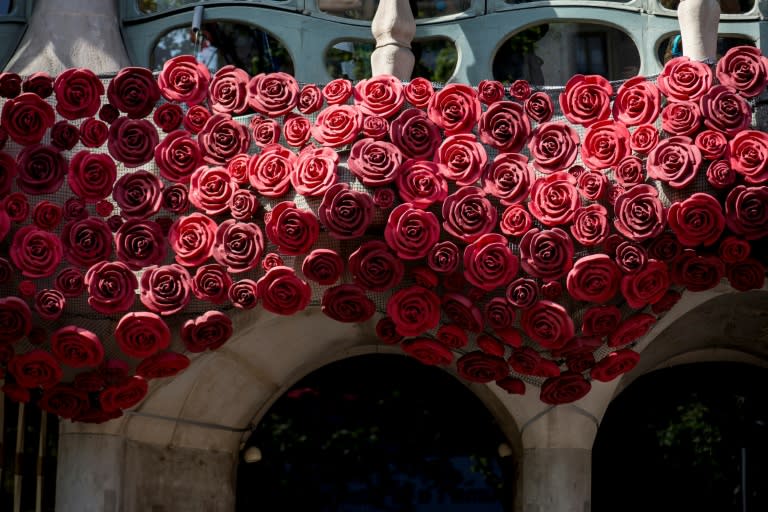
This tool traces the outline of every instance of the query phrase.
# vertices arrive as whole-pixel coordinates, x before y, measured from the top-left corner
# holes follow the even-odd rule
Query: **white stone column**
[[[15,54],[5,69],[24,75],[42,71],[55,75],[68,68],[79,67],[86,67],[99,74],[113,73],[130,64],[120,33],[118,22],[118,2],[111,0],[35,0],[32,14],[28,28]]]
[[[415,34],[416,24],[408,0],[381,0],[372,21],[372,34],[376,42],[376,48],[371,56],[372,76],[390,74],[402,80],[410,80],[415,62],[415,58],[410,46]]]
[[[716,59],[716,50],[720,12],[720,5],[718,0],[681,0],[678,6],[677,13],[680,27],[683,49],[683,55],[693,60],[714,63]]]

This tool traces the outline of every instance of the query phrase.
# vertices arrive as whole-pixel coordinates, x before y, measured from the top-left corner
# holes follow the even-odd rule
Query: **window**
[[[754,0],[719,0],[721,12],[723,14],[740,14],[750,12],[755,6]],[[677,10],[680,0],[659,0],[661,5],[665,8],[671,10]]]
[[[755,42],[751,39],[746,37],[732,36],[727,37],[719,37],[717,44],[717,59],[721,58],[729,49],[738,46],[755,46]],[[662,65],[673,57],[673,41],[676,35],[671,35],[661,40],[657,48],[657,57]],[[682,51],[681,43],[678,52]]]
[[[318,8],[325,13],[346,18],[361,20],[372,20],[378,6],[378,0],[318,0]],[[467,10],[471,4],[471,0],[416,0],[411,2],[411,7],[417,20],[457,14]]]

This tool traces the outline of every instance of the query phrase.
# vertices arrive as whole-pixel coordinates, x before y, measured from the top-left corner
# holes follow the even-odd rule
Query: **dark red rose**
[[[614,204],[614,210],[616,214],[614,225],[621,234],[633,241],[640,242],[657,237],[664,229],[666,222],[666,213],[659,198],[657,189],[650,185],[643,184],[634,187],[619,195]]]
[[[532,348],[527,347],[519,347],[513,350],[508,362],[513,371],[523,375],[540,376],[544,376],[542,370],[546,370],[542,364],[544,360],[538,352]],[[553,375],[559,375],[559,368]]]
[[[388,290],[399,284],[404,274],[404,266],[402,260],[389,250],[388,245],[382,241],[365,241],[349,258],[349,269],[356,283],[368,290],[380,292]]]
[[[512,327],[515,319],[515,307],[506,299],[502,297],[494,297],[486,304],[484,312],[484,317],[488,325],[493,329],[497,331],[503,331]]]
[[[471,132],[474,128],[481,116],[481,105],[476,91],[471,87],[464,84],[452,83],[447,85],[431,97],[427,108],[428,116],[436,125],[445,130],[446,135]]]
[[[120,111],[116,107],[109,103],[105,103],[107,104],[103,104],[99,110],[98,116],[100,120],[106,123],[110,124],[116,120],[120,115]]]
[[[459,376],[472,382],[485,383],[502,379],[509,374],[509,368],[507,362],[501,357],[487,354],[480,351],[474,351],[466,354],[459,358],[456,363],[457,369]]]
[[[101,342],[99,338],[95,333],[77,326],[71,325],[59,329],[52,333],[50,342],[53,355],[60,362],[74,368],[91,367],[96,367],[101,364],[104,357],[104,350]]]
[[[611,112],[610,107],[610,97],[613,92],[611,85],[604,77],[597,75],[583,75],[577,74],[570,78],[566,84],[565,91],[558,96],[561,109],[566,119],[573,124],[579,124],[587,127],[596,122],[608,119]]]
[[[539,289],[537,282],[533,279],[525,278],[518,278],[510,283],[506,288],[505,297],[511,304],[520,309],[528,309],[535,303],[538,297]]]
[[[444,293],[441,298],[442,306],[443,310],[448,318],[459,327],[468,331],[475,332],[480,332],[483,327],[483,320],[482,313],[472,300],[462,294],[450,292],[452,293]]]
[[[232,280],[224,267],[217,264],[209,264],[198,267],[191,281],[191,289],[196,298],[218,304],[224,303],[228,297],[228,292],[232,285]]]
[[[520,323],[522,329],[530,338],[544,348],[549,349],[562,347],[576,333],[573,321],[565,308],[559,304],[546,300],[540,300],[523,312]]]
[[[129,357],[144,358],[151,356],[159,351],[167,349],[170,344],[171,338],[170,330],[165,322],[156,314],[149,312],[132,312],[123,316],[118,323],[114,333],[117,344],[121,351]]]
[[[649,257],[660,261],[669,262],[680,254],[682,250],[682,246],[677,239],[678,238],[671,233],[667,232],[655,237],[648,246],[648,255]]]
[[[44,320],[53,321],[59,318],[63,312],[66,300],[63,294],[59,291],[55,289],[43,289],[35,295],[34,305],[36,313]]]
[[[234,219],[247,222],[252,219],[259,210],[261,206],[257,196],[248,190],[246,189],[236,189],[230,198],[228,205],[231,215]]]
[[[630,371],[636,366],[640,359],[640,355],[636,352],[630,349],[623,349],[618,351],[612,352],[599,361],[590,371],[590,376],[595,380],[603,382],[608,382]]]
[[[127,168],[133,168],[141,166],[151,161],[159,141],[157,130],[153,124],[145,119],[131,119],[127,117],[121,117],[110,126],[108,148],[111,155],[117,160],[123,163]]]
[[[96,217],[88,217],[81,220],[71,221],[64,225],[61,235],[65,257],[71,263],[84,267],[88,267],[99,262],[108,260],[112,254],[112,233],[105,221]]]
[[[160,97],[160,90],[150,70],[142,67],[127,67],[122,69],[111,80],[107,89],[107,98],[110,103],[133,119],[143,118],[149,115]]]
[[[347,163],[351,172],[367,187],[376,187],[392,183],[398,175],[398,170],[403,160],[403,155],[399,148],[393,144],[385,141],[378,141],[371,138],[366,138],[356,141],[352,146]]]
[[[729,165],[737,173],[743,176],[745,183],[755,185],[768,183],[768,134],[757,130],[746,130],[738,132],[729,142]]]
[[[659,114],[661,100],[659,91],[655,84],[641,76],[636,76],[623,83],[619,88],[612,109],[614,119],[628,126],[635,126],[655,122]]]
[[[704,291],[715,287],[725,275],[725,265],[716,255],[703,255],[697,254],[694,250],[686,249],[670,264],[671,275],[672,281],[676,284],[685,286],[691,291]]]
[[[650,124],[644,124],[635,128],[630,137],[629,145],[632,150],[642,154],[648,154],[651,150],[655,148],[659,140],[659,133],[655,126]]]
[[[259,265],[264,248],[264,239],[262,231],[257,224],[251,223],[239,222],[233,219],[228,219],[219,225],[215,235],[215,243],[211,251],[216,261],[225,266],[230,273],[239,273],[252,270]]]
[[[190,364],[189,358],[185,355],[174,352],[167,351],[158,353],[145,359],[137,366],[136,373],[140,376],[147,380],[158,378],[164,378],[174,376],[185,370]]]
[[[608,235],[610,228],[607,210],[601,204],[591,204],[585,207],[579,207],[573,213],[572,225],[570,227],[570,231],[574,239],[581,244],[588,247],[592,247],[603,243]]]
[[[581,374],[568,371],[558,376],[547,379],[542,386],[540,394],[540,400],[546,404],[557,405],[574,402],[582,398],[588,394],[591,389],[591,384]]]
[[[323,93],[317,85],[313,84],[306,84],[301,89],[297,106],[300,112],[305,115],[309,115],[319,110],[323,104]]]
[[[734,234],[739,235],[748,240],[756,240],[768,236],[768,186],[759,186],[749,187],[740,185],[735,187],[729,192],[725,202],[725,213],[727,226]]]
[[[623,346],[633,342],[645,335],[656,322],[656,318],[652,315],[645,313],[637,313],[628,317],[622,322],[618,326],[610,335],[608,341],[608,347],[614,347]]]
[[[2,72],[0,75],[0,96],[7,98],[14,98],[21,93],[21,78],[18,74],[11,72]]]
[[[420,286],[411,286],[399,290],[389,297],[386,307],[387,314],[395,323],[397,332],[404,336],[417,336],[436,327],[440,320],[440,299],[435,292]]]
[[[326,147],[316,148],[312,146],[306,146],[300,153],[290,174],[291,184],[296,192],[307,197],[314,197],[323,196],[329,188],[338,181],[338,172],[339,154],[331,148]]]
[[[69,419],[78,417],[89,407],[89,398],[87,393],[76,389],[70,385],[60,384],[45,390],[38,402],[38,406],[43,410],[56,415],[62,418]]]
[[[401,198],[404,202],[409,203],[418,208],[426,209],[433,204],[441,202],[447,197],[448,189],[448,184],[444,176],[444,166],[438,163],[420,160],[408,159],[396,170],[396,187]]]
[[[629,274],[639,271],[646,265],[647,259],[647,251],[641,246],[633,242],[624,241],[617,246],[615,252],[615,259],[622,272]]]
[[[300,255],[308,252],[319,236],[319,224],[317,218],[312,211],[298,209],[294,202],[284,201],[276,205],[270,212],[265,215],[265,225],[266,233],[270,241],[275,244],[280,252],[285,255]]]
[[[26,302],[19,298],[11,297],[0,298],[0,345],[14,343],[29,335],[32,327],[32,321],[31,312]]]
[[[502,152],[518,152],[523,148],[531,133],[531,127],[529,118],[520,104],[509,101],[499,101],[490,106],[480,117],[477,129],[481,142],[489,145]]]
[[[70,298],[77,297],[82,294],[85,286],[84,281],[84,276],[80,270],[74,267],[68,267],[61,270],[56,277],[55,282],[55,288],[63,293],[63,295]]]
[[[641,159],[633,155],[630,155],[625,157],[616,164],[613,169],[613,173],[616,180],[624,189],[628,189],[635,185],[644,183],[645,179],[645,173],[643,163]]]
[[[613,333],[617,328],[621,320],[621,312],[615,305],[604,305],[602,306],[594,306],[587,309],[584,314],[581,328],[582,332],[585,336],[597,336],[601,337]]]
[[[697,132],[700,128],[702,120],[702,116],[701,111],[697,103],[690,101],[669,102],[662,111],[662,129],[671,135],[689,136]]]
[[[513,98],[521,101],[525,100],[530,97],[531,93],[531,87],[528,81],[522,79],[518,79],[511,84],[509,88],[509,93]]]
[[[120,208],[121,216],[130,219],[145,219],[157,213],[160,209],[163,198],[163,184],[157,176],[145,170],[140,170],[124,174],[114,185],[113,197]]]
[[[556,122],[548,122],[539,125],[534,131],[528,144],[528,149],[534,160],[533,166],[539,171],[546,174],[564,170],[575,161],[580,140],[578,134],[568,125]]]
[[[102,146],[108,139],[109,130],[107,124],[100,120],[93,118],[88,118],[80,125],[79,136],[80,141],[85,147],[92,148],[97,148]]]
[[[670,285],[670,278],[666,264],[651,258],[642,269],[634,273],[625,275],[622,279],[621,284],[621,291],[629,306],[635,309],[640,309],[644,307],[648,304],[653,304],[661,300],[668,289]]]
[[[561,171],[539,179],[535,181],[531,189],[530,200],[528,204],[530,212],[543,224],[547,226],[553,226],[570,223],[576,209],[581,204],[575,185],[576,179],[567,172]]]
[[[170,101],[183,102],[190,106],[198,104],[205,100],[208,93],[208,87],[211,79],[210,72],[207,67],[192,55],[180,55],[165,61],[162,69],[157,79],[162,96]]]
[[[320,221],[332,237],[339,240],[354,239],[363,235],[372,221],[373,213],[373,206],[371,198],[368,194],[352,190],[347,183],[338,183],[328,188],[318,209],[318,216]]]
[[[483,104],[489,105],[505,98],[505,89],[502,83],[496,80],[481,80],[477,87],[478,97]]]
[[[688,198],[680,202],[673,203],[668,210],[668,224],[683,246],[690,247],[695,247],[701,244],[706,246],[713,245],[720,237],[725,227],[725,219],[719,201],[712,196],[705,193],[694,193]]]
[[[395,329],[395,325],[391,318],[387,317],[383,317],[376,323],[376,336],[385,344],[390,345],[394,345],[401,342],[404,337],[397,333]]]
[[[405,101],[405,97],[402,82],[396,77],[389,75],[380,75],[367,79],[360,80],[354,87],[353,93],[355,103],[365,115],[372,116],[378,116],[388,119],[397,113],[403,105]]]
[[[15,142],[21,145],[30,145],[39,143],[48,129],[54,125],[55,115],[52,107],[45,101],[33,93],[25,93],[15,98],[5,101],[0,116],[0,122],[7,131],[8,136]]]
[[[17,355],[9,361],[7,368],[9,373],[13,376],[17,384],[25,388],[35,388],[39,387],[46,389],[54,386],[62,379],[62,370],[58,363],[51,354],[43,350],[33,350],[26,353]]]
[[[356,323],[363,322],[371,318],[376,310],[375,304],[371,299],[367,297],[364,290],[360,287],[354,284],[341,284],[329,288],[324,292],[321,303],[321,309],[323,313],[336,321],[350,323]]]
[[[430,338],[422,337],[401,341],[401,349],[407,354],[415,358],[423,364],[438,366],[446,366],[452,363],[453,359],[453,355],[451,351],[439,342]]]
[[[138,283],[136,276],[125,263],[119,262],[102,261],[92,266],[85,274],[84,282],[88,292],[88,304],[97,312],[107,315],[127,311],[133,306],[135,299],[135,293]]]
[[[404,94],[409,103],[415,107],[426,107],[434,94],[434,90],[431,82],[425,78],[421,77],[416,77],[404,86]]]
[[[41,230],[34,226],[26,226],[15,232],[10,250],[11,260],[16,268],[20,270],[24,277],[35,279],[53,275],[62,259],[64,249],[58,237],[53,233]]]
[[[138,404],[146,395],[148,391],[148,385],[145,379],[139,376],[132,376],[120,384],[108,387],[99,394],[99,402],[102,409],[106,412],[116,411],[130,408]]]
[[[233,283],[228,290],[228,297],[233,306],[238,309],[246,310],[255,308],[259,299],[258,294],[257,283],[250,279],[242,279]]]
[[[212,110],[216,113],[241,114],[245,112],[248,107],[248,84],[250,79],[247,72],[232,65],[226,65],[218,69],[209,85],[208,94],[209,102]]]
[[[215,114],[208,119],[199,133],[197,141],[204,161],[212,165],[221,166],[226,165],[229,159],[240,153],[247,153],[250,146],[250,137],[246,126],[236,121],[228,114]]]
[[[29,203],[25,194],[18,192],[7,195],[2,201],[2,206],[6,213],[10,221],[21,223],[25,221],[29,214]]]
[[[247,164],[249,183],[260,194],[267,197],[280,197],[287,193],[290,187],[290,175],[297,159],[296,154],[278,144],[264,147],[261,152],[251,156]]]
[[[421,110],[414,108],[404,110],[396,119],[391,122],[389,133],[390,139],[403,153],[406,158],[425,160],[430,160],[441,143],[442,138],[439,127]]]
[[[580,173],[576,181],[580,194],[586,199],[592,201],[596,201],[604,198],[609,191],[610,186],[607,177],[603,172],[594,170],[587,170],[587,171]]]
[[[757,96],[763,92],[768,78],[768,59],[763,56],[759,48],[747,46],[739,46],[729,49],[717,62],[716,75],[720,84],[734,88],[743,96],[749,98]]]
[[[312,291],[309,285],[298,277],[292,267],[278,266],[267,271],[265,275],[258,280],[257,285],[258,295],[262,301],[264,309],[275,314],[286,315],[291,315],[306,308],[310,302]]]
[[[729,264],[737,263],[745,261],[750,255],[751,250],[751,246],[749,242],[736,236],[727,236],[721,240],[718,250],[718,256],[722,259],[724,263]]]
[[[748,130],[752,122],[752,110],[750,106],[740,93],[734,88],[723,85],[715,85],[700,99],[701,111],[704,118],[704,124],[709,128],[720,131],[729,136],[733,136],[744,130]]]
[[[658,315],[668,311],[679,301],[682,296],[680,293],[674,290],[668,290],[661,299],[657,302],[651,305],[651,309],[654,314]]]
[[[525,100],[524,108],[526,113],[530,118],[539,123],[549,122],[554,112],[554,105],[550,95],[542,91],[537,91]]]
[[[728,264],[726,267],[726,276],[731,286],[738,291],[747,291],[755,289],[760,289],[764,286],[766,270],[765,266],[758,260],[751,258],[747,258],[739,262]]]
[[[611,257],[605,254],[593,254],[579,259],[568,273],[566,284],[569,293],[574,299],[601,304],[605,303],[612,299],[618,290],[621,277],[621,271]]]
[[[320,112],[312,128],[312,135],[316,141],[322,145],[335,148],[347,145],[353,142],[361,131],[363,118],[362,112],[355,106],[349,105],[332,105]]]
[[[436,242],[429,251],[426,257],[428,266],[433,270],[442,274],[447,274],[457,271],[460,260],[460,255],[458,247],[451,241]]]
[[[60,206],[49,201],[42,201],[36,205],[33,211],[32,220],[37,227],[46,231],[51,231],[58,226],[63,216],[63,212]],[[0,215],[5,214],[4,210]]]
[[[67,177],[69,185],[73,192],[87,202],[97,202],[109,196],[112,192],[117,173],[117,169],[115,163],[108,155],[93,153],[84,150],[77,153],[71,159]]]
[[[509,247],[507,239],[502,235],[494,233],[490,233],[479,237],[465,248],[463,258],[463,266],[466,279],[472,285],[486,291],[506,286],[515,276],[519,269],[519,260]]]
[[[525,156],[518,153],[501,153],[494,158],[491,165],[486,166],[482,179],[483,189],[486,193],[498,198],[503,205],[511,205],[523,202],[527,197],[531,186],[535,179],[534,173]]]
[[[534,228],[527,232],[523,237],[520,243],[520,257],[523,270],[532,276],[548,280],[555,280],[565,275],[572,268],[574,251],[573,243],[566,232],[558,228],[554,228],[550,230],[541,230]]]
[[[183,130],[176,130],[167,135],[163,140],[154,150],[155,161],[162,177],[170,181],[178,183],[187,183],[191,175],[203,162],[201,149],[189,133]]]
[[[207,121],[212,115],[208,109],[201,105],[194,105],[188,109],[182,120],[183,128],[194,134],[198,134],[200,132]]]
[[[165,103],[158,106],[153,115],[153,120],[156,125],[161,128],[164,132],[168,133],[178,129],[182,122],[184,114],[180,106],[173,103]]]
[[[322,90],[322,97],[323,95],[329,105],[339,105],[347,102],[347,101],[351,96],[353,92],[353,88],[351,83],[349,80],[342,78],[332,80],[325,85]]]
[[[522,236],[532,227],[532,220],[530,215],[523,205],[514,205],[506,208],[503,213],[500,223],[500,228],[503,233],[513,236]]]
[[[17,167],[18,175],[16,179],[17,186],[21,191],[31,195],[52,194],[60,189],[67,171],[67,162],[56,147],[39,144],[35,144],[22,148],[17,157]]]
[[[101,97],[104,93],[104,87],[98,76],[89,69],[81,68],[72,68],[64,71],[56,77],[54,84],[54,91],[56,98],[56,111],[66,119],[71,120],[95,116],[101,105]]]
[[[151,311],[164,316],[176,313],[184,309],[189,302],[191,297],[190,283],[191,277],[185,268],[177,264],[147,267],[141,277],[140,286],[140,298],[145,307]]]
[[[505,348],[503,343],[489,335],[485,334],[479,334],[476,339],[476,346],[483,352],[490,355],[500,357],[504,357],[505,352]]]
[[[344,269],[344,262],[338,254],[333,249],[315,249],[305,258],[302,264],[302,273],[309,279],[316,282],[321,285],[330,285],[335,283],[339,278]]]
[[[438,149],[435,158],[435,162],[442,164],[441,171],[445,177],[460,186],[471,185],[478,181],[486,166],[488,158],[484,148],[477,140],[473,134],[462,133],[446,137]]]
[[[188,193],[187,187],[184,184],[176,183],[171,185],[164,187],[162,191],[162,195],[161,204],[166,210],[172,213],[185,213],[189,206]]]
[[[442,206],[443,227],[446,232],[466,243],[470,243],[477,239],[481,236],[492,231],[496,224],[497,218],[497,210],[485,196],[485,192],[481,189],[476,187],[462,187],[445,199]]]
[[[526,387],[525,386],[525,382],[520,379],[508,376],[496,381],[496,384],[501,388],[506,391],[510,394],[515,394],[524,395]]]
[[[44,99],[53,93],[53,79],[47,72],[36,72],[25,77],[22,83],[22,91],[33,93]]]
[[[712,70],[706,63],[692,60],[686,56],[672,58],[665,65],[657,80],[657,84],[662,93],[671,101],[696,101],[700,98],[711,88],[713,76]]]
[[[468,343],[468,336],[464,329],[463,329],[457,325],[451,324],[443,324],[438,328],[436,335],[437,341],[449,348],[457,349],[465,347]]]

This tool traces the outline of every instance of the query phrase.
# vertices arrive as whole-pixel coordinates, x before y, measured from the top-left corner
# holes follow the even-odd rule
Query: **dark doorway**
[[[304,512],[454,511],[491,512],[512,510],[515,469],[514,457],[510,455],[506,441],[494,419],[474,394],[443,370],[425,366],[405,356],[393,355],[373,355],[355,357],[331,364],[308,375],[289,390],[273,405],[254,431],[245,448],[258,447],[262,459],[249,464],[241,459],[238,471],[237,511],[300,510]]]

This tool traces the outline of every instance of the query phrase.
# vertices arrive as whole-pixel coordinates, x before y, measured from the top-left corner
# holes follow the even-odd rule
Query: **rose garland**
[[[737,291],[763,287],[765,263],[751,253],[754,243],[768,236],[768,134],[752,128],[753,100],[766,90],[768,61],[755,47],[731,49],[713,70],[683,57],[670,60],[655,82],[636,76],[615,88],[601,76],[573,76],[557,99],[564,121],[552,120],[558,109],[550,96],[520,80],[508,87],[487,79],[477,87],[452,83],[437,91],[421,77],[404,84],[389,76],[302,86],[283,72],[252,76],[228,65],[214,75],[188,55],[170,59],[156,78],[146,68],[124,68],[105,85],[88,69],[70,69],[58,76],[0,74],[0,197],[0,241],[5,242],[0,265],[0,374],[6,379],[2,391],[16,401],[34,400],[45,410],[77,421],[102,422],[119,416],[144,398],[150,379],[175,376],[190,364],[189,357],[171,348],[175,338],[191,353],[218,349],[234,334],[229,313],[261,306],[274,314],[291,315],[317,302],[325,314],[340,322],[364,322],[381,310],[375,334],[426,364],[453,365],[460,376],[472,382],[494,382],[510,393],[525,393],[527,383],[541,384],[540,400],[551,405],[571,402],[589,393],[591,380],[609,381],[634,368],[640,355],[631,348],[680,297],[681,290],[707,290],[726,278]],[[115,322],[107,339],[78,325],[74,314],[103,316]],[[153,162],[157,173],[142,168]]]

